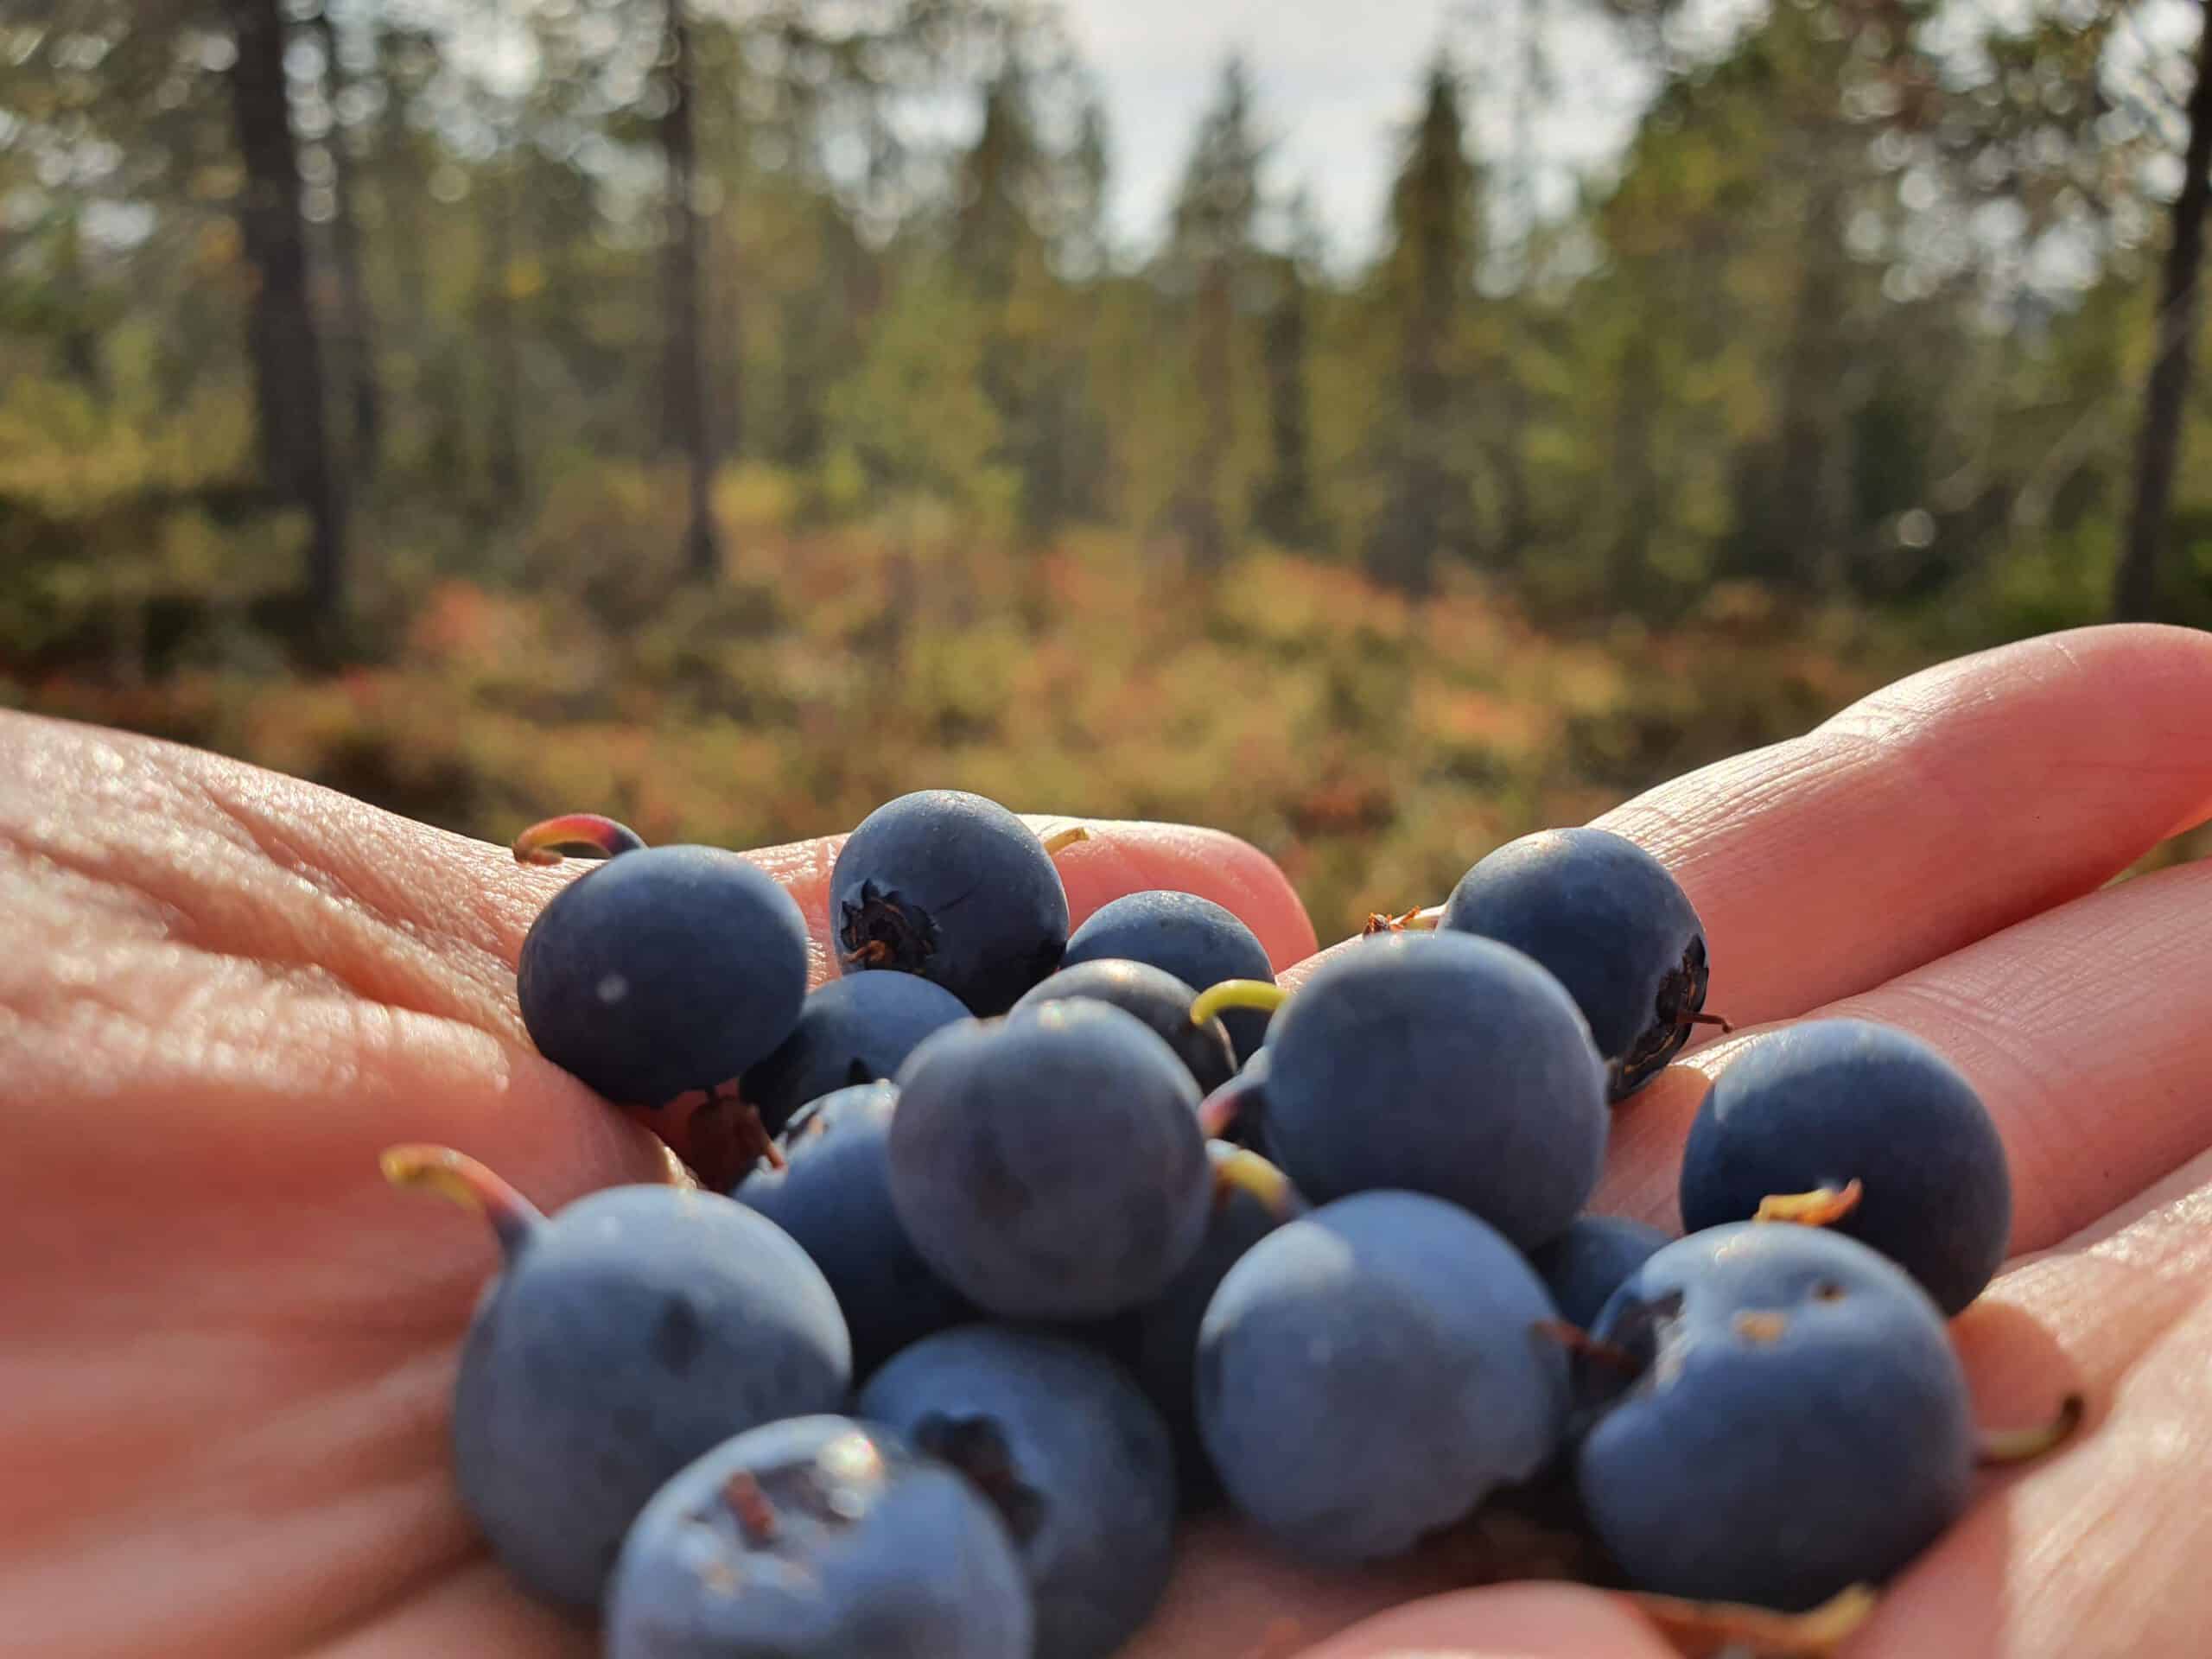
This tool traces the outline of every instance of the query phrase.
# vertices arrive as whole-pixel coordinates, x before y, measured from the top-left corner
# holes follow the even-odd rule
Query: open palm
[[[76,1655],[581,1655],[592,1634],[522,1600],[481,1553],[449,1487],[442,1427],[458,1335],[494,1258],[480,1224],[384,1188],[375,1154],[391,1141],[432,1139],[484,1157],[548,1207],[607,1183],[665,1177],[658,1142],[533,1053],[515,1015],[512,963],[531,917],[565,877],[301,784],[194,752],[80,727],[0,720],[0,1209],[11,1244],[0,1263],[0,1650]],[[2212,639],[2177,630],[2108,629],[2059,636],[1944,666],[1868,699],[1811,734],[1665,785],[1605,819],[1670,863],[1707,918],[1716,965],[1711,1003],[1743,1025],[1848,1011],[1914,1029],[1962,1065],[1993,1107],[2013,1161],[2018,1263],[1955,1327],[1986,1420],[2030,1421],[2077,1386],[2091,1399],[2088,1428],[2061,1455],[2002,1480],[1890,1593],[1852,1656],[2108,1656],[2188,1652],[2212,1605],[2198,1567],[2212,1534],[2201,1491],[2212,1461],[2212,869],[2191,866],[2100,890],[2158,840],[2212,813]],[[1655,1659],[1670,1649],[1620,1601],[1560,1584],[1456,1591],[1478,1561],[1454,1543],[1363,1573],[1319,1573],[1275,1556],[1220,1520],[1197,1527],[1141,1657],[1484,1654]],[[1281,874],[1243,844],[1203,830],[1098,823],[1060,859],[1077,918],[1122,892],[1162,885],[1203,892],[1243,913],[1284,968],[1312,953],[1313,931]],[[1620,1113],[1601,1207],[1671,1224],[1675,1161],[1700,1089],[1733,1043],[1696,1052]],[[831,842],[756,854],[798,897],[820,937]]]

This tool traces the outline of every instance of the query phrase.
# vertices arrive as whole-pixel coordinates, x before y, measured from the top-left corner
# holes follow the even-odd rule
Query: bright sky
[[[1278,191],[1306,186],[1338,258],[1359,258],[1375,247],[1394,158],[1393,140],[1416,112],[1421,70],[1440,41],[1448,42],[1472,84],[1468,109],[1478,156],[1495,161],[1511,157],[1525,18],[1540,16],[1548,79],[1532,130],[1542,209],[1566,206],[1577,173],[1602,172],[1618,156],[1649,92],[1649,73],[1627,54],[1588,0],[1058,0],[1071,32],[1103,87],[1114,141],[1114,224],[1128,247],[1141,251],[1156,242],[1200,115],[1211,99],[1224,54],[1241,48],[1254,69],[1262,134],[1274,143],[1267,183]],[[2188,54],[2199,22],[2189,0],[2151,0],[2125,11],[2126,25],[2107,54],[2107,91],[2179,151]],[[1738,29],[1764,14],[1765,0],[1687,0],[1669,29],[1675,46],[1694,56],[1722,50]],[[2037,0],[1948,0],[1942,16],[1964,39],[1998,23],[2017,29],[2037,11]]]
[[[1281,189],[1306,185],[1336,252],[1356,256],[1373,246],[1394,158],[1394,138],[1416,112],[1422,69],[1440,41],[1449,41],[1476,83],[1471,109],[1478,149],[1499,154],[1510,143],[1518,32],[1526,0],[1061,0],[1071,30],[1103,86],[1110,116],[1116,168],[1114,218],[1122,236],[1141,247],[1154,241],[1176,186],[1199,113],[1210,104],[1225,54],[1241,48],[1253,68],[1263,135],[1274,142],[1268,183]],[[1639,75],[1597,26],[1564,16],[1584,8],[1549,0],[1547,38],[1556,89],[1535,129],[1536,149],[1552,167],[1551,194],[1564,188],[1566,165],[1598,163],[1615,153],[1641,101]]]

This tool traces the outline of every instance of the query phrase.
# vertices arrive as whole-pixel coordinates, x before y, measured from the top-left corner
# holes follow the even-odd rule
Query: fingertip
[[[1679,1659],[1652,1624],[1620,1598],[1581,1585],[1529,1581],[1451,1592],[1406,1605],[1363,1621],[1300,1656],[1298,1659]]]
[[[1032,817],[1029,822],[1044,836],[1078,823],[1090,833],[1056,855],[1075,925],[1109,901],[1132,893],[1158,889],[1191,893],[1218,903],[1236,913],[1257,936],[1278,973],[1312,954],[1317,946],[1313,925],[1294,889],[1274,861],[1253,845],[1227,832],[1196,826],[1133,821]]]

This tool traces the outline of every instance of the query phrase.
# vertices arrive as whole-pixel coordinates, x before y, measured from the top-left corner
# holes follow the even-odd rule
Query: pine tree
[[[1309,360],[1312,351],[1313,287],[1320,257],[1320,240],[1306,194],[1301,190],[1287,206],[1288,245],[1267,261],[1269,293],[1262,320],[1261,359],[1265,375],[1269,439],[1268,467],[1255,493],[1252,512],[1255,524],[1279,543],[1294,547],[1310,546],[1317,537],[1309,397]]]
[[[1105,178],[1103,133],[1095,103],[1089,103],[1065,150],[1057,153],[1039,130],[1038,104],[1052,88],[1040,86],[1021,51],[1013,49],[983,91],[977,136],[957,167],[950,238],[951,264],[984,322],[980,377],[997,415],[1001,443],[994,461],[1018,480],[1020,522],[1028,533],[1040,536],[1084,507],[1095,476],[1087,454],[1097,444],[1076,331],[1081,321],[1080,302],[1055,267],[1055,253],[1079,261],[1095,253]]]
[[[286,29],[282,0],[228,0],[236,54],[230,73],[238,143],[246,178],[238,212],[242,242],[256,277],[248,331],[264,466],[270,482],[302,504],[309,516],[308,595],[315,622],[329,638],[342,620],[346,573],[345,502],[327,442],[321,349],[310,305],[306,239],[301,212],[299,154],[291,124],[286,74]]]
[[[2155,321],[2156,356],[2145,389],[2132,512],[2114,588],[2113,613],[2122,620],[2148,620],[2159,613],[2159,558],[2179,456],[2182,418],[2190,374],[2190,352],[2200,306],[2198,296],[2208,204],[2212,201],[2212,8],[2199,7],[2202,13],[2188,116],[2183,181],[2171,209],[2170,239],[2158,294],[2159,310]]]
[[[1047,164],[1035,130],[1025,75],[1019,60],[1012,57],[983,89],[978,137],[962,158],[958,171],[952,245],[956,262],[978,297],[992,304],[1002,303],[1014,283],[1018,263],[1035,238],[1031,206]]]
[[[376,365],[376,331],[367,286],[359,215],[359,186],[348,115],[354,83],[331,11],[331,0],[321,0],[309,20],[323,60],[323,94],[329,109],[330,128],[324,145],[330,160],[330,254],[337,292],[332,346],[342,375],[348,419],[348,456],[356,475],[365,476],[375,471],[380,450],[383,402]]]
[[[1457,340],[1465,309],[1471,296],[1477,251],[1477,172],[1466,152],[1458,73],[1441,51],[1428,67],[1423,111],[1414,128],[1389,199],[1389,247],[1377,276],[1376,297],[1395,336],[1395,353],[1376,447],[1385,477],[1382,509],[1368,537],[1367,562],[1378,578],[1417,593],[1432,586],[1439,552],[1465,556],[1474,546],[1471,494],[1459,423],[1465,391]]]
[[[694,578],[709,579],[719,570],[720,556],[711,498],[715,458],[709,422],[706,350],[700,291],[704,236],[698,204],[694,67],[686,0],[665,0],[665,46],[668,96],[659,130],[668,182],[664,253],[666,289],[664,380],[667,443],[682,453],[687,469],[687,525],[683,545],[685,568]]]
[[[1236,336],[1239,287],[1259,257],[1255,236],[1260,199],[1261,146],[1254,130],[1250,75],[1242,58],[1232,55],[1224,64],[1214,104],[1203,118],[1173,212],[1167,258],[1180,283],[1190,290],[1191,349],[1198,428],[1174,514],[1198,569],[1218,568],[1230,551],[1230,533],[1224,515],[1228,467],[1236,429]]]

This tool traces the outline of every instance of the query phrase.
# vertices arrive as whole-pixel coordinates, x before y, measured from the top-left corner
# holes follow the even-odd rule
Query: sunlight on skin
[[[512,963],[531,917],[572,869],[518,868],[509,855],[213,756],[57,723],[0,715],[0,1204],[19,1243],[0,1262],[0,1603],[25,1650],[86,1655],[588,1655],[590,1634],[524,1604],[481,1557],[451,1494],[442,1433],[455,1342],[493,1257],[481,1222],[389,1192],[375,1160],[393,1141],[429,1139],[480,1156],[545,1208],[611,1180],[666,1179],[658,1143],[530,1052],[513,1011]],[[1976,1510],[1897,1584],[1849,1658],[2053,1659],[2185,1651],[2212,1606],[2196,1566],[2212,1547],[2212,990],[2190,946],[2212,930],[2212,874],[2199,867],[2095,892],[2155,842],[2212,809],[2212,641],[2178,631],[2126,628],[2069,635],[1954,664],[1873,697],[1815,733],[1659,788],[1605,820],[1656,849],[1683,876],[1713,938],[1715,1010],[1767,1023],[1827,1006],[1911,1027],[1954,1057],[1985,1090],[2016,1162],[2019,1262],[1956,1327],[1985,1421],[2032,1423],[2076,1385],[2092,1403],[2083,1434],[2048,1461],[1989,1478]],[[1469,1562],[1435,1550],[1363,1574],[1307,1571],[1216,1522],[1197,1529],[1161,1614],[1131,1659],[1381,1659],[1392,1653],[1649,1659],[1667,1649],[1619,1600],[1567,1585],[1463,1590]],[[1313,942],[1288,884],[1249,847],[1213,832],[1083,820],[1091,835],[1058,855],[1077,917],[1139,887],[1186,887],[1237,909],[1285,968]],[[1601,1206],[1673,1224],[1672,1165],[1703,1082],[1742,1039],[1711,1043],[1622,1110]],[[831,842],[753,854],[798,895],[820,941]]]

